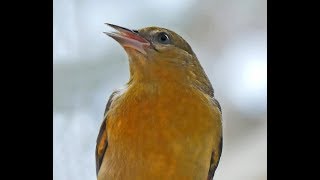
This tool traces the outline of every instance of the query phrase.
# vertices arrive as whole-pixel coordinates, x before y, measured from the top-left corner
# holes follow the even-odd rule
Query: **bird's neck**
[[[161,70],[152,72],[141,72],[131,75],[128,85],[132,87],[137,87],[142,91],[146,93],[160,93],[169,91],[171,93],[178,93],[183,90],[198,90],[210,96],[213,96],[213,90],[211,84],[206,76],[202,76],[190,71],[190,72],[175,71],[168,69],[164,70],[166,71]]]
[[[210,82],[200,64],[197,60],[191,61],[191,59],[189,63],[182,64],[177,62],[183,61],[178,59],[174,61],[167,60],[151,59],[136,58],[130,57],[130,80],[128,84],[131,85],[145,87],[151,87],[149,89],[156,89],[161,90],[165,87],[172,86],[180,88],[195,88],[210,96],[213,96],[213,90]]]
[[[129,90],[130,89],[132,89],[135,93],[133,94],[142,95],[146,97],[149,96],[155,96],[167,94],[167,95],[172,94],[179,94],[179,92],[186,90],[192,90],[192,88],[189,84],[177,81],[171,80],[167,80],[167,81],[155,79],[150,80],[145,79],[141,80],[134,80],[134,79],[128,83]]]

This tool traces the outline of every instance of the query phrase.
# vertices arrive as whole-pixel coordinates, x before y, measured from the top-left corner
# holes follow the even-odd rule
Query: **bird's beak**
[[[118,31],[116,32],[103,32],[114,39],[118,42],[124,47],[132,48],[146,55],[146,53],[145,49],[150,46],[150,42],[148,41],[144,38],[139,35],[136,31],[132,30],[112,24],[106,23],[105,24],[111,27],[116,30]]]

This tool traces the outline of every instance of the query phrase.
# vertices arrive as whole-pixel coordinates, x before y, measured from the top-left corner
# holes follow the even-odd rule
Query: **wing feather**
[[[95,153],[96,161],[96,175],[98,175],[99,170],[102,163],[103,158],[105,153],[108,146],[107,131],[106,127],[108,118],[107,115],[108,112],[113,101],[114,97],[119,91],[114,91],[109,98],[109,99],[106,106],[104,114],[104,118],[102,123],[100,127],[99,133],[96,142],[96,149]]]
[[[223,143],[223,138],[221,133],[221,135],[219,145],[219,149],[215,150],[214,148],[211,155],[211,157],[209,169],[207,180],[212,180],[213,177],[218,166],[220,159],[222,151]],[[222,114],[222,112],[221,107],[218,101],[213,96],[212,98],[213,102],[219,109]]]

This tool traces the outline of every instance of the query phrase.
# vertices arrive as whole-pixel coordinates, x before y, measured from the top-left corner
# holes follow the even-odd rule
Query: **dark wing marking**
[[[214,97],[212,99],[214,104],[219,108],[220,112],[221,114],[222,112],[222,111],[219,101],[218,103],[218,99],[217,101]]]
[[[211,179],[215,176],[214,175],[219,163],[222,151],[223,142],[223,138],[221,136],[220,140],[218,152],[213,151],[211,157],[210,165],[208,175],[207,180],[213,180]],[[218,153],[218,156],[215,156],[219,158],[215,159],[214,160],[215,154],[216,153]]]
[[[207,180],[212,180],[213,177],[215,173],[216,169],[218,166],[220,159],[222,151],[223,141],[223,139],[222,134],[220,140],[219,145],[219,149],[217,151],[213,150],[212,152],[210,164]],[[213,97],[212,96],[213,103],[219,108],[220,112],[221,114],[222,112],[221,107],[219,102]],[[215,156],[215,153],[218,153],[218,156]],[[214,158],[217,157],[216,159]]]
[[[105,109],[103,122],[102,123],[100,127],[99,133],[97,138],[96,145],[95,158],[96,156],[96,175],[98,175],[99,170],[102,163],[103,158],[106,150],[108,146],[107,136],[106,125],[107,118],[106,115],[109,109],[114,97],[118,91],[114,91],[110,96]]]

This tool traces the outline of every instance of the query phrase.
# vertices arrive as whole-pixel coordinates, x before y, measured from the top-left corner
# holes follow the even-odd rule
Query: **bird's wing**
[[[215,171],[217,168],[219,163],[222,150],[223,139],[222,136],[221,136],[219,144],[219,148],[218,151],[212,151],[211,159],[210,164],[208,175],[208,176],[207,180],[212,180],[213,177],[215,173]],[[217,155],[214,153],[218,153]]]
[[[97,138],[96,145],[96,149],[95,153],[96,159],[96,175],[98,175],[99,170],[102,163],[103,158],[105,153],[108,146],[107,134],[106,123],[108,119],[107,116],[106,116],[111,104],[112,104],[113,98],[118,92],[119,91],[114,91],[109,98],[109,99],[106,106],[104,114],[104,118],[102,124],[101,124],[99,133]]]
[[[213,177],[215,173],[215,171],[217,168],[219,163],[222,150],[223,142],[223,138],[221,134],[219,145],[219,149],[218,150],[214,149],[213,150],[211,156],[210,164],[207,180],[212,180]],[[213,102],[219,109],[222,114],[220,103],[219,105],[219,103],[213,96],[212,98]]]

